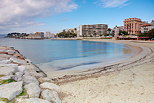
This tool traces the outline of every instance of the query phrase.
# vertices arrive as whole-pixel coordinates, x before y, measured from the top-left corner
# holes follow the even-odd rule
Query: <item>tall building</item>
[[[141,20],[142,19],[136,18],[127,18],[129,19],[125,19],[124,22],[124,28],[126,32],[127,30],[128,34],[137,34],[137,35],[141,33],[141,27],[143,23]],[[144,21],[144,23],[145,23],[145,22]]]
[[[96,24],[94,25],[80,25],[78,35],[80,37],[87,37],[100,36],[107,34],[108,25],[104,24]]]

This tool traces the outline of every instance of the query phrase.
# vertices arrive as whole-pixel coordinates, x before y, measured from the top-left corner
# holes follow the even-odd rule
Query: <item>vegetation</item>
[[[64,30],[56,35],[61,38],[72,38],[77,37],[77,34],[72,32],[67,31],[69,32],[67,32]]]
[[[6,76],[4,75],[0,75],[0,77]]]
[[[9,80],[0,80],[0,85],[3,84],[7,84],[12,82],[16,82],[16,81],[12,79],[7,79]]]
[[[151,30],[146,33],[143,33],[138,36],[140,37],[145,37],[154,38],[154,29]]]
[[[120,31],[119,34],[119,35],[123,35],[124,36],[129,35],[128,32],[124,31]]]
[[[27,94],[27,92],[24,88],[22,92],[22,93],[17,96],[18,97],[22,96],[26,96]]]
[[[8,99],[6,98],[0,98],[0,101],[2,101],[6,103],[8,103]]]

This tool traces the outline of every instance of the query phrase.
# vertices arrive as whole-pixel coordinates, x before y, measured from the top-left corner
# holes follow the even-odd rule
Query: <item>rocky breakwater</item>
[[[36,66],[29,60],[27,59],[22,55],[18,51],[11,47],[0,47],[0,103],[61,103],[61,101],[59,97],[60,89],[58,85],[54,84],[54,82],[46,77],[46,74],[45,74]]]

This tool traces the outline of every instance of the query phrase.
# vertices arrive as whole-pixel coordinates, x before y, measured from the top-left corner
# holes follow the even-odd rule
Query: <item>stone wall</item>
[[[0,103],[61,103],[61,101],[59,97],[59,94],[61,91],[59,86],[55,84],[54,83],[53,81],[47,78],[45,73],[43,72],[29,60],[27,59],[22,55],[18,51],[11,47],[0,47]]]

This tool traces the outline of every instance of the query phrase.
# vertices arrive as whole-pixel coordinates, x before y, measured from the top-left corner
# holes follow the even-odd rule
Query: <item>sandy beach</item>
[[[121,61],[105,67],[93,69],[88,71],[77,72],[73,72],[75,73],[71,75],[70,74],[68,75],[64,73],[63,77],[56,78],[52,79],[55,80],[60,86],[61,90],[65,95],[61,95],[62,101],[64,103],[154,103],[154,50],[154,42],[150,41],[125,41],[103,40],[98,40],[96,41],[101,41],[118,43],[122,43],[141,48],[140,49],[140,50],[136,55],[132,57],[127,60]]]

